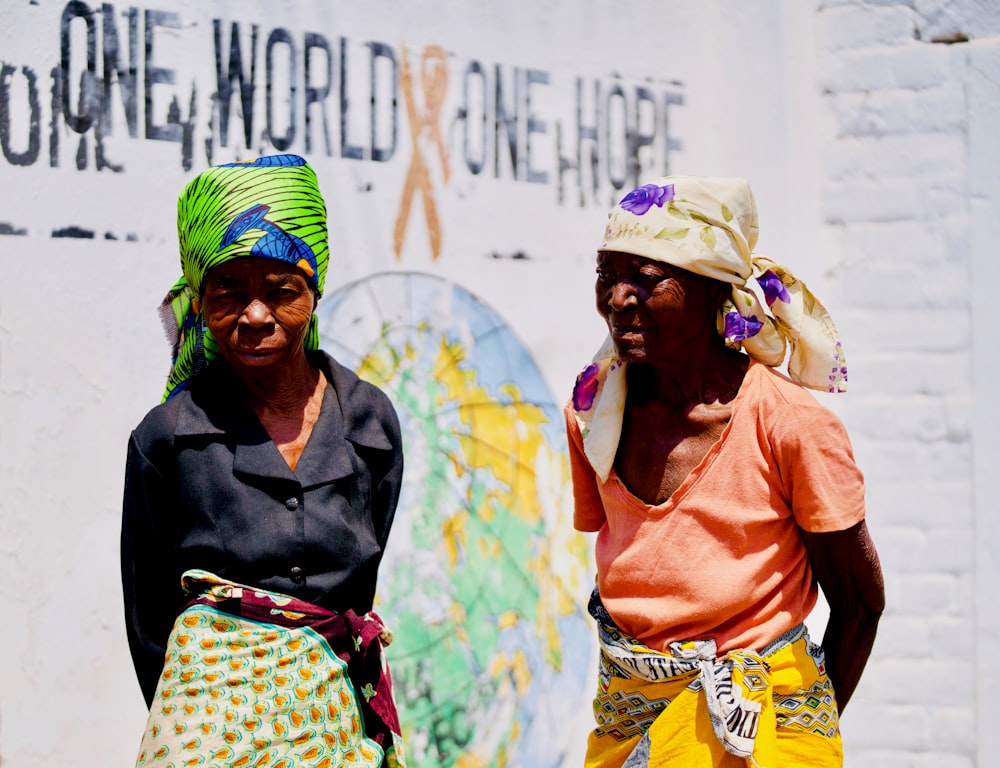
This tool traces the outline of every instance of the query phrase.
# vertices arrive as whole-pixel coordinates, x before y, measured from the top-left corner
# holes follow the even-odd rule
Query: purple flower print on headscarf
[[[763,328],[764,323],[754,317],[743,317],[737,310],[732,310],[725,315],[725,337],[727,341],[742,341],[756,335]]]
[[[780,299],[784,303],[790,303],[790,296],[782,280],[771,270],[767,270],[756,280],[763,291],[767,305],[770,307],[775,301]]]
[[[575,410],[581,412],[589,410],[593,405],[598,389],[598,377],[599,365],[591,362],[578,376],[573,392],[573,406]]]
[[[621,208],[636,215],[643,215],[654,205],[662,207],[665,202],[671,202],[674,198],[674,185],[670,184],[663,186],[652,184],[646,184],[628,193],[620,202]]]

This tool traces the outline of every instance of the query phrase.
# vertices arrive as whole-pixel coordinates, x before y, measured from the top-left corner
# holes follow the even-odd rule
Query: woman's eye
[[[223,281],[221,280],[209,286],[205,293],[217,298],[230,298],[239,293],[240,287],[232,281],[227,280]]]

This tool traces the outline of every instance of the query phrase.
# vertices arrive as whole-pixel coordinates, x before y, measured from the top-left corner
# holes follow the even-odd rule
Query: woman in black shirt
[[[173,364],[163,403],[152,410],[131,435],[127,463],[122,536],[122,567],[127,631],[138,678],[150,712],[139,764],[196,755],[234,762],[268,755],[269,765],[330,758],[332,766],[349,759],[373,766],[402,762],[398,722],[380,649],[390,637],[372,610],[377,574],[399,497],[403,463],[398,419],[388,397],[319,350],[314,309],[322,290],[328,259],[325,207],[312,169],[299,157],[284,155],[207,169],[186,187],[179,201],[178,226],[183,277],[164,300],[163,315],[177,324]]]

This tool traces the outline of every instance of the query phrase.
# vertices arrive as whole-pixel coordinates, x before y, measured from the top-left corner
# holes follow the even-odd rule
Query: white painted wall
[[[987,700],[997,678],[985,656],[996,641],[997,564],[993,548],[997,495],[990,477],[1000,455],[995,437],[998,415],[990,387],[997,367],[989,342],[989,277],[995,273],[995,213],[997,201],[996,42],[1000,19],[996,3],[828,3],[815,15],[820,88],[829,127],[822,138],[823,234],[831,294],[838,306],[837,322],[855,350],[851,367],[853,392],[842,410],[868,478],[870,517],[886,573],[888,606],[868,674],[843,723],[852,766],[993,766]]]
[[[274,150],[264,135],[265,89],[257,90],[252,147],[242,146],[242,125],[234,98],[226,148],[209,124],[215,77],[212,20],[260,26],[258,78],[264,77],[263,45],[272,29],[285,28],[301,51],[306,31],[348,41],[348,138],[359,143],[369,135],[367,41],[379,41],[418,60],[426,45],[441,45],[449,56],[449,86],[440,121],[452,166],[448,180],[429,143],[422,144],[441,221],[442,251],[433,258],[419,204],[413,206],[401,255],[394,255],[392,232],[413,147],[400,95],[398,150],[386,164],[339,157],[339,104],[327,102],[334,152],[325,153],[313,111],[313,151],[304,152],[302,61],[297,71],[298,134],[291,147],[315,164],[330,209],[333,258],[328,288],[381,271],[422,270],[455,281],[496,309],[533,353],[556,397],[563,398],[603,335],[592,305],[592,259],[608,207],[619,197],[606,172],[622,163],[621,140],[600,155],[598,191],[581,191],[576,169],[557,179],[557,125],[564,157],[575,156],[576,80],[683,97],[668,110],[672,172],[747,176],[761,210],[761,250],[792,266],[828,305],[844,336],[851,367],[851,393],[824,400],[846,420],[869,485],[870,524],[886,571],[889,605],[868,673],[843,721],[848,766],[992,766],[987,703],[999,680],[989,657],[998,632],[996,530],[999,413],[991,385],[999,377],[991,330],[997,240],[1000,8],[989,0],[777,0],[638,3],[603,0],[449,4],[393,1],[372,5],[338,2],[273,3],[142,0],[142,4],[111,3],[125,58],[128,8],[137,7],[141,31],[153,10],[162,12],[149,65],[171,72],[151,88],[153,122],[163,126],[173,96],[186,120],[195,86],[191,170],[183,169],[180,143],[141,139],[146,123],[139,100],[138,137],[129,137],[117,89],[104,152],[123,171],[96,170],[93,128],[77,164],[80,141],[57,108],[54,129],[50,71],[60,63],[60,17],[71,3],[7,2],[0,11],[6,149],[26,163],[32,128],[30,71],[37,77],[38,158],[24,166],[0,155],[0,233],[0,253],[0,595],[6,616],[0,635],[0,759],[5,768],[130,765],[145,716],[127,652],[121,615],[117,546],[122,467],[127,432],[160,397],[168,357],[154,309],[177,275],[173,206],[183,182],[207,164],[206,140],[216,163]],[[533,86],[533,115],[546,126],[532,135],[532,168],[549,172],[548,184],[513,179],[509,168],[473,175],[463,161],[462,72],[473,59],[511,80],[515,69],[544,72],[549,82]],[[86,48],[83,23],[69,24],[70,111],[76,115]],[[275,135],[287,129],[287,76],[279,64],[274,71]],[[664,166],[662,144],[641,155],[644,179]],[[581,743],[589,724],[588,702],[573,702]],[[93,239],[52,237],[69,225],[94,231]]]

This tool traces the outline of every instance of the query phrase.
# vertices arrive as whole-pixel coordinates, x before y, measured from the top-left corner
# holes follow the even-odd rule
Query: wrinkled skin
[[[243,386],[243,394],[290,467],[294,468],[318,417],[326,381],[305,357],[304,343],[317,299],[303,272],[296,267],[274,259],[242,258],[226,262],[210,270],[204,281],[201,298],[206,324],[216,341],[220,355],[235,371]]]

